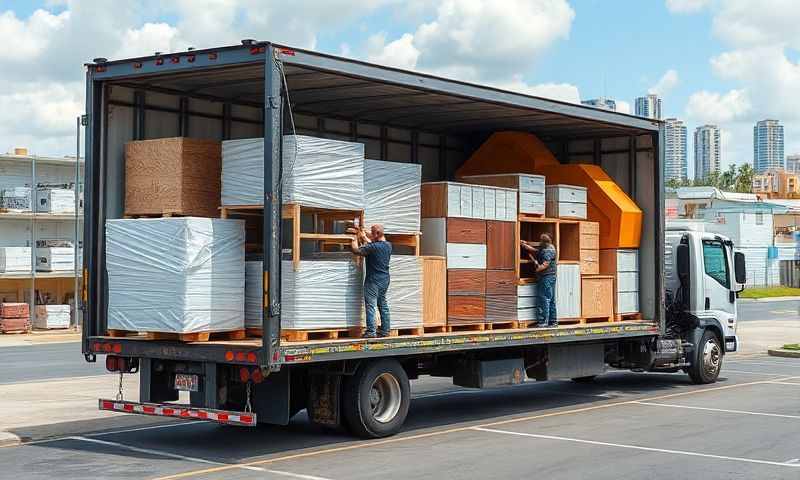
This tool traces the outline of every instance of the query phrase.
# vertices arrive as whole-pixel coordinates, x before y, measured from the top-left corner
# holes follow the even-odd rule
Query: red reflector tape
[[[280,49],[280,53],[285,55],[294,56],[296,55],[295,51],[290,49],[285,48],[281,48],[283,49]]]
[[[224,411],[220,410],[187,408],[172,408],[155,404],[143,404],[135,402],[117,401],[99,399],[99,409],[104,410],[115,411],[156,416],[175,417],[186,419],[205,420],[235,425],[248,426],[254,426],[258,423],[256,415],[251,413]]]

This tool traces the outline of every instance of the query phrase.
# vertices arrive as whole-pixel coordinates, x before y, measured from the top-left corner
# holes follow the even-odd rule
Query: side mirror
[[[746,284],[746,274],[745,255],[741,252],[734,252],[734,267],[735,279],[736,283],[741,284]]]
[[[681,280],[687,278],[690,272],[689,246],[685,244],[679,244],[676,248],[676,267],[678,275]]]

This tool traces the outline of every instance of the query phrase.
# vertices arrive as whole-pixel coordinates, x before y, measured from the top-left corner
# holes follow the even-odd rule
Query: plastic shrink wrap
[[[364,144],[304,136],[287,135],[283,137],[283,203],[298,203],[304,206],[333,209],[360,210],[364,208]],[[222,204],[226,206],[263,204],[264,192],[263,176],[264,166],[264,138],[252,138],[224,141],[222,145]]]
[[[421,165],[404,163],[372,160],[365,160],[364,167],[365,225],[382,224],[386,233],[415,233],[420,231],[420,205]]]
[[[11,273],[16,272],[20,273],[25,272],[31,272],[31,247],[0,247],[0,273]]]
[[[70,325],[71,311],[70,305],[37,305],[35,311],[36,314],[33,320],[33,327],[39,329],[54,329],[69,328]]]
[[[54,214],[66,214],[75,213],[75,190],[55,188],[39,188],[36,193],[37,199],[37,204],[36,211],[43,212]]]
[[[7,209],[13,211],[29,211],[32,209],[31,200],[31,187],[14,187],[0,191],[0,208]]]
[[[392,329],[405,328],[415,328],[423,326],[423,306],[422,275],[423,261],[421,257],[413,256],[405,256],[393,255],[390,261],[390,284],[387,294],[387,300],[390,310]]]
[[[238,220],[184,217],[148,219],[110,220],[106,222],[106,260],[108,279],[108,328],[135,331],[183,333],[239,330],[244,328],[245,280],[244,239],[244,221]]]

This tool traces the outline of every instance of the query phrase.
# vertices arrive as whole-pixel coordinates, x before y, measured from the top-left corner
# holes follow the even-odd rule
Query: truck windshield
[[[730,288],[730,280],[729,269],[724,246],[720,241],[703,240],[703,253],[705,273],[714,279],[719,283],[726,288]]]

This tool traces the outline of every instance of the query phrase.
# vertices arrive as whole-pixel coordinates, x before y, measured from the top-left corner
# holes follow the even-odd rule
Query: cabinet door
[[[486,245],[476,244],[447,243],[447,269],[486,269]]]
[[[516,297],[517,288],[516,281],[516,274],[514,270],[486,270],[486,295],[513,295]]]
[[[475,269],[452,269],[447,271],[447,290],[449,295],[485,295],[486,291],[486,271]]]
[[[512,222],[492,221],[487,221],[487,269],[514,269],[514,258],[517,251],[514,229],[516,224]]]
[[[485,297],[479,296],[448,296],[447,308],[448,324],[458,324],[481,323],[485,320],[486,312]]]
[[[487,232],[486,221],[482,220],[458,218],[447,218],[447,241],[450,243],[460,243],[485,244],[487,240]]]

